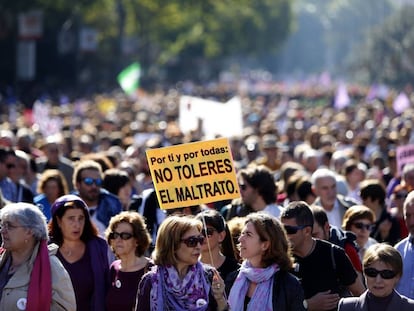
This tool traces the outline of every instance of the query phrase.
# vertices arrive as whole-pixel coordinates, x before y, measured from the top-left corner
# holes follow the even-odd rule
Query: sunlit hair
[[[137,240],[137,244],[135,250],[135,255],[139,257],[143,255],[147,250],[151,242],[151,238],[146,226],[144,218],[139,213],[132,211],[124,211],[112,217],[110,221],[109,225],[105,232],[105,236],[109,245],[110,245],[113,251],[114,251],[111,244],[111,240],[109,238],[109,234],[115,230],[120,223],[125,223],[129,224],[132,228],[133,236]]]
[[[347,209],[344,215],[342,223],[342,228],[349,231],[350,230],[352,225],[355,221],[365,219],[369,220],[372,224],[375,222],[375,218],[376,218],[374,213],[371,209],[364,205],[355,205]]]
[[[381,262],[385,264],[390,266],[397,276],[401,277],[403,272],[403,263],[402,258],[398,250],[391,246],[387,244],[383,243],[378,243],[369,247],[366,251],[363,258],[363,265],[364,269],[370,266],[376,262]]]
[[[206,225],[214,228],[218,233],[225,232],[225,236],[221,244],[221,251],[224,256],[229,257],[236,260],[236,250],[234,245],[232,236],[228,227],[224,219],[221,214],[217,211],[212,209],[207,210],[203,211],[196,215],[196,219],[200,220],[202,223],[204,218]]]
[[[182,246],[181,240],[185,234],[185,233],[194,228],[201,232],[202,227],[202,223],[198,220],[191,216],[179,216],[173,215],[166,218],[161,224],[158,231],[155,247],[153,254],[154,263],[157,265],[175,265],[179,262],[176,253],[178,249]]]
[[[36,241],[47,240],[48,238],[46,219],[40,209],[36,206],[32,204],[28,203],[18,202],[20,203],[10,203],[5,205],[0,211],[0,216],[1,222],[5,222],[9,220],[15,221],[19,225],[31,230],[33,236]]]
[[[82,210],[85,218],[85,222],[84,226],[83,231],[80,238],[85,243],[92,239],[94,237],[98,236],[98,230],[91,220],[89,214],[88,210],[82,206],[81,206],[74,202],[74,204],[66,204],[70,202],[69,200],[65,205],[61,206],[53,215],[51,220],[50,220],[48,225],[49,233],[50,240],[60,246],[62,245],[64,240],[62,231],[58,224],[58,218],[60,221],[68,209],[78,209]]]
[[[101,165],[97,162],[93,160],[82,160],[84,161],[79,161],[75,166],[73,176],[73,184],[76,185],[76,183],[80,182],[82,177],[81,176],[83,171],[86,170],[94,170],[98,171],[101,178],[103,177],[103,173]]]
[[[48,169],[43,172],[40,177],[37,188],[37,192],[40,193],[44,193],[46,185],[49,181],[53,180],[57,182],[58,188],[59,189],[58,196],[59,197],[69,193],[67,182],[64,176],[59,170],[53,169]]]
[[[281,268],[279,269],[287,271],[292,268],[293,261],[292,258],[290,245],[285,231],[279,220],[275,217],[266,213],[256,212],[258,213],[252,213],[247,216],[245,224],[252,223],[262,242],[266,241],[269,242],[269,248],[263,253],[261,261],[263,267],[267,267],[275,263]]]

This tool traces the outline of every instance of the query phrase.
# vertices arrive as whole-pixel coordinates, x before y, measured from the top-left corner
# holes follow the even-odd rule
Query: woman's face
[[[368,219],[358,219],[353,221],[350,227],[350,229],[356,236],[356,240],[357,244],[361,247],[364,247],[368,240],[372,229],[372,222]]]
[[[202,234],[206,237],[206,241],[204,243],[201,247],[202,252],[208,252],[210,247],[211,250],[216,250],[216,249],[220,250],[220,243],[223,241],[225,233],[218,233],[216,229],[214,227],[207,225],[207,228],[202,230]]]
[[[59,191],[59,187],[58,182],[54,179],[49,179],[51,180],[46,181],[43,188],[44,193],[50,202],[54,202],[60,195]]]
[[[85,219],[84,210],[79,208],[70,208],[66,210],[61,219],[58,218],[58,224],[62,232],[62,237],[63,235],[64,240],[69,240],[74,241],[79,240],[83,232],[85,224]]]
[[[1,222],[1,230],[0,230],[2,238],[2,247],[10,251],[17,251],[24,250],[28,245],[26,240],[33,238],[33,236],[30,230],[20,225],[17,220],[9,218],[4,218]]]
[[[124,222],[120,222],[113,230],[116,237],[111,240],[111,246],[117,256],[122,258],[123,257],[131,254],[135,254],[135,251],[138,244],[138,240],[134,236],[133,232],[133,228],[131,224]]]
[[[188,239],[203,237],[197,227],[194,227],[189,230],[182,236],[180,246],[176,252],[176,256],[178,261],[178,264],[187,266],[196,264],[199,259],[200,253],[201,255],[201,250],[202,244],[198,242],[193,246],[189,246],[183,241],[189,241]]]
[[[381,297],[385,297],[391,294],[396,285],[399,280],[400,276],[396,275],[396,276],[390,279],[385,279],[379,274],[375,277],[367,276],[367,273],[364,273],[365,278],[368,289],[374,296]],[[377,261],[373,263],[367,268],[373,268],[378,271],[389,270],[393,271],[391,266],[381,261]],[[366,268],[364,268],[364,272],[365,270]]]
[[[130,183],[128,183],[119,189],[118,193],[118,197],[120,200],[123,206],[127,207],[129,204],[131,199],[132,187]]]
[[[239,238],[240,246],[240,256],[244,259],[248,259],[253,266],[259,266],[261,262],[263,252],[268,248],[270,242],[265,242],[261,241],[259,236],[256,230],[254,225],[249,221],[244,227]]]

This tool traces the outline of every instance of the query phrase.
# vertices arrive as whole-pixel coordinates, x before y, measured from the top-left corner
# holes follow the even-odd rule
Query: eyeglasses
[[[215,231],[218,231],[214,228],[209,227],[205,229],[202,229],[201,234],[205,237],[211,237],[213,235]]]
[[[389,270],[377,270],[374,268],[367,268],[365,269],[364,270],[364,274],[369,277],[373,278],[377,277],[378,273],[383,279],[390,279],[394,278],[397,274],[395,271]]]
[[[5,231],[3,230],[10,231],[20,227],[24,227],[25,226],[15,225],[14,225],[8,222],[3,222],[5,223],[0,223],[0,230]]]
[[[181,243],[182,241],[188,247],[194,248],[195,247],[200,243],[201,246],[204,243],[205,239],[206,238],[202,235],[198,235],[200,236],[190,236],[190,237],[185,239],[181,239]]]
[[[362,230],[364,229],[368,231],[372,231],[373,226],[370,224],[365,224],[361,222],[356,222],[352,224],[358,229]]]
[[[102,184],[102,179],[100,178],[95,179],[88,177],[84,178],[82,180],[86,185],[90,186],[94,184],[98,187],[100,187]]]
[[[7,169],[11,169],[16,167],[16,165],[12,163],[7,163],[9,164],[6,164]]]
[[[285,231],[286,229],[287,234],[292,235],[290,234],[295,234],[300,230],[301,230],[311,225],[304,225],[296,226],[284,225]]]
[[[119,232],[121,233],[115,232],[111,232],[109,235],[109,239],[112,240],[116,239],[120,237],[123,240],[128,240],[132,238],[133,236],[133,234],[126,232]]]

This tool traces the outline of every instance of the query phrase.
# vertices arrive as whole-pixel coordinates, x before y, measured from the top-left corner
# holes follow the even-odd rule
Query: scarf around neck
[[[38,251],[32,270],[30,278],[28,289],[26,311],[49,311],[51,307],[52,297],[52,285],[51,268],[49,254],[46,241],[42,240],[39,246]]]
[[[247,311],[259,310],[264,311],[272,311],[273,309],[272,303],[273,281],[273,276],[279,269],[278,265],[274,264],[266,268],[255,268],[251,266],[250,262],[246,260],[243,262],[238,275],[231,289],[229,297],[229,306],[232,311],[244,311],[244,304],[250,282],[253,282],[257,284],[256,288],[247,307]]]
[[[202,264],[198,262],[194,265],[189,267],[186,276],[181,280],[175,267],[171,265],[165,266],[155,266],[151,269],[157,273],[154,273],[150,295],[151,299],[151,311],[158,311],[167,310],[182,311],[186,310],[203,311],[207,310],[209,301],[210,284],[207,282]]]

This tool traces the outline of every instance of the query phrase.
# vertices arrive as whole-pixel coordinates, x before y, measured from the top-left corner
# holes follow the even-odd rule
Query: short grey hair
[[[336,176],[335,172],[327,168],[319,168],[313,173],[311,177],[311,181],[312,185],[315,185],[319,179],[326,178],[330,178],[336,181]]]
[[[34,238],[38,241],[43,240],[48,240],[48,234],[47,227],[46,218],[41,211],[38,206],[28,203],[21,202],[17,203],[10,203],[5,205],[0,211],[0,218],[2,222],[5,219],[12,219],[18,222],[22,226],[31,230]]]

